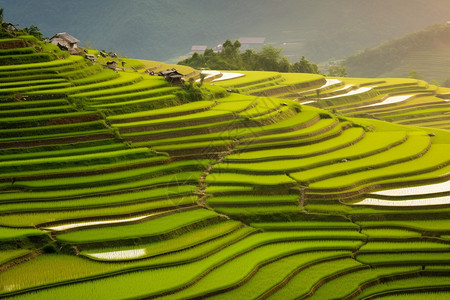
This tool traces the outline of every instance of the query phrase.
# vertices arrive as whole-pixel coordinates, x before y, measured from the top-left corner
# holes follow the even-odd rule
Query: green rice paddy
[[[172,86],[161,77],[149,75],[147,71],[168,68],[167,64],[118,58],[134,69],[112,71],[101,66],[105,58],[94,64],[81,56],[73,56],[31,38],[23,37],[25,47],[0,50],[0,60],[13,63],[0,67],[0,297],[10,299],[121,299],[128,298],[188,299],[197,298],[228,299],[364,299],[369,298],[448,299],[450,255],[449,202],[438,205],[393,207],[353,205],[378,191],[448,182],[450,167],[449,102],[441,96],[450,92],[415,79],[395,79],[331,78],[313,74],[284,74],[273,72],[241,72],[243,77],[202,84],[204,97],[195,101],[182,86]],[[180,66],[179,70],[195,77],[200,72]],[[55,54],[41,54],[34,45],[39,45]],[[421,200],[434,196],[431,191],[420,195]],[[407,100],[382,103],[390,98]]]

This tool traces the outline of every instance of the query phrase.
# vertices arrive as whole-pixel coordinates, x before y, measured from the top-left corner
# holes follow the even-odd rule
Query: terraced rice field
[[[275,79],[269,78],[263,79],[261,74],[257,76],[250,73],[243,77],[224,81],[219,85],[232,89],[238,86],[241,93],[262,96],[268,96],[294,100],[302,104],[326,109],[348,117],[355,117],[372,118],[402,124],[426,127],[450,129],[448,96],[450,89],[437,87],[420,80],[388,78],[383,79],[325,78],[320,79],[313,75],[281,74],[281,78]],[[253,90],[256,81],[265,86],[262,90]]]
[[[37,41],[27,38],[24,47],[0,53],[6,57],[17,55],[15,64],[0,67],[0,297],[8,299],[95,299],[152,298],[181,299],[322,299],[425,298],[447,299],[450,291],[450,161],[449,103],[442,98],[450,91],[411,79],[369,79],[325,78],[319,75],[237,71],[239,77],[224,74],[222,79],[204,84],[203,89],[214,94],[210,100],[190,101],[182,88],[143,72],[144,68],[156,70],[164,64],[128,61],[136,70],[111,71],[78,56],[59,55],[43,61],[41,56],[21,57],[36,52]]]

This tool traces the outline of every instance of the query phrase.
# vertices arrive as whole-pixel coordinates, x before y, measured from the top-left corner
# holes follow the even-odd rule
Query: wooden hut
[[[65,32],[61,33],[59,33],[50,38],[50,42],[55,45],[59,46],[62,49],[66,48],[69,52],[73,51],[77,51],[78,45],[79,40],[69,34]]]

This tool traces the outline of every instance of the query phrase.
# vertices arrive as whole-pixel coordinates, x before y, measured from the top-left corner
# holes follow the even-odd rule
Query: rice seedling
[[[299,196],[294,194],[292,195],[244,195],[222,196],[218,196],[207,198],[207,202],[211,205],[227,205],[231,204],[236,205],[243,204],[254,205],[272,203],[297,203]]]
[[[352,204],[355,205],[383,206],[406,207],[415,207],[420,206],[418,207],[437,205],[443,205],[450,204],[450,196],[440,196],[442,197],[425,198],[409,200],[385,200],[370,198],[366,198],[359,202]]]
[[[446,181],[444,182],[426,185],[406,187],[402,188],[384,190],[370,193],[374,195],[389,196],[401,196],[422,195],[429,194],[446,192],[450,192],[450,181]]]
[[[217,217],[217,214],[211,211],[203,209],[197,209],[195,210],[176,213],[158,218],[148,220],[144,222],[136,224],[101,228],[88,229],[59,234],[57,237],[58,240],[68,243],[83,243],[109,241],[116,241],[122,239],[128,239],[159,235],[202,221]]]
[[[267,298],[270,299],[289,299],[298,298],[305,295],[310,292],[313,287],[321,280],[330,276],[341,273],[341,272],[354,269],[359,269],[363,266],[361,264],[349,258],[345,258],[337,260],[327,261],[312,265],[298,271],[297,272],[294,277],[289,280],[286,285],[285,285],[275,293]]]
[[[445,153],[450,152],[450,146],[445,144],[432,144],[429,150],[422,156],[409,161],[399,163],[381,168],[370,170],[339,176],[339,181],[334,178],[321,180],[310,184],[310,189],[330,189],[343,188],[355,185],[383,180],[385,183],[389,178],[391,182],[398,182],[398,177],[410,176],[439,169],[439,167],[447,165],[449,160]]]
[[[301,152],[300,148],[310,148],[307,146],[303,147],[293,148],[285,156],[273,157],[274,161],[254,162],[243,163],[241,159],[237,163],[225,161],[227,162],[214,165],[213,170],[234,170],[238,172],[269,172],[291,172],[301,170],[308,170],[316,167],[325,166],[330,167],[331,164],[344,161],[349,161],[363,157],[367,157],[374,158],[371,154],[386,151],[391,147],[399,143],[405,137],[405,133],[400,132],[397,136],[394,134],[372,134],[368,133],[363,139],[352,146],[323,154],[319,153],[315,156],[309,157],[307,153]],[[279,149],[277,152],[282,153],[284,149]],[[294,160],[296,153],[298,158]],[[376,143],[376,147],[371,146]],[[308,157],[301,158],[302,155]],[[290,160],[283,160],[283,158],[288,159]]]
[[[331,251],[307,253],[304,253],[288,256],[262,266],[245,284],[240,285],[229,291],[224,291],[217,295],[210,297],[215,300],[236,299],[243,298],[247,299],[260,297],[268,292],[272,289],[277,289],[293,272],[310,264],[318,263],[322,260],[342,258],[350,256],[350,252],[342,251]]]
[[[46,235],[46,233],[38,229],[32,228],[18,228],[0,227],[0,240],[3,241],[10,241],[17,240],[21,238],[33,236],[39,236]]]
[[[335,230],[343,229],[347,229],[358,230],[359,226],[354,223],[342,221],[343,222],[323,221],[293,221],[289,222],[271,222],[251,223],[250,225],[254,227],[261,228],[267,230],[289,230],[293,229],[298,230],[303,230],[326,229],[337,229]]]
[[[404,295],[405,299],[446,299],[440,297],[448,295],[448,292],[427,292],[423,294],[420,291],[421,288],[426,288],[431,289],[445,286],[448,287],[448,276],[416,276],[418,277],[400,279],[396,280],[383,282],[379,284],[371,286],[363,290],[361,294],[356,297],[356,299],[363,299],[368,296],[373,295],[380,294],[391,291],[394,292],[396,299],[402,299]],[[388,299],[393,297],[382,297],[379,299]],[[426,298],[423,296],[428,296],[431,298]]]
[[[441,251],[450,249],[450,245],[439,243],[422,241],[424,242],[411,242],[407,241],[403,242],[386,242],[370,241],[359,249],[360,252],[406,252],[429,251],[431,252],[436,250]]]
[[[391,295],[381,296],[377,296],[377,298],[384,300],[404,299],[413,300],[444,300],[449,298],[450,296],[450,292],[443,291],[427,292],[409,292],[405,291],[405,292],[392,293]]]
[[[391,227],[403,227],[407,229],[411,228],[412,230],[425,231],[450,231],[450,224],[448,224],[448,220],[445,218],[439,219],[441,218],[434,218],[430,216],[430,219],[420,220],[407,220],[409,219],[401,220],[384,220],[383,222],[375,221],[369,221],[365,220],[357,221],[355,222],[360,225],[364,228]]]
[[[297,182],[285,175],[249,175],[245,174],[225,173],[214,173],[206,176],[206,181],[208,184],[223,185],[286,185],[293,185]]]
[[[310,298],[313,299],[324,299],[332,294],[335,299],[342,299],[359,289],[361,285],[370,282],[375,281],[375,282],[385,277],[418,272],[422,267],[387,267],[385,268],[377,268],[360,270],[343,275],[342,275],[337,278],[327,282],[318,288]]]
[[[383,265],[390,264],[394,265],[409,264],[425,265],[428,264],[447,264],[450,260],[447,252],[443,251],[443,252],[428,253],[424,252],[420,252],[394,253],[377,254],[363,253],[356,256],[357,260],[364,264],[375,265],[379,264]]]
[[[113,253],[123,251],[132,251],[139,247],[140,257],[151,257],[161,255],[163,254],[190,248],[223,236],[227,235],[241,227],[241,224],[235,221],[228,221],[215,224],[186,233],[173,239],[130,247],[123,246],[119,247],[84,250],[80,254],[92,259],[108,261],[115,260],[131,260],[132,257],[115,258],[103,255],[103,253]]]
[[[13,249],[11,250],[0,250],[0,266],[5,263],[19,257],[23,256],[32,252],[32,250],[26,249]]]
[[[254,270],[265,263],[293,254],[297,252],[305,251],[306,242],[304,243],[285,243],[269,245],[258,248],[234,259],[226,264],[221,266],[205,276],[192,286],[182,291],[170,296],[179,299],[184,299],[192,297],[201,297],[201,296],[218,290],[228,288],[236,285],[250,274]],[[320,249],[322,245],[317,245],[318,249]]]
[[[362,229],[361,233],[366,235],[370,238],[381,238],[379,239],[388,238],[403,238],[420,237],[421,235],[420,233],[415,231],[403,229],[387,228],[374,228],[372,229]]]
[[[330,165],[311,169],[296,173],[292,173],[291,176],[299,181],[316,181],[331,176],[335,177],[341,174],[355,174],[359,171],[364,171],[368,168],[372,169],[381,168],[388,165],[394,165],[400,162],[411,160],[426,151],[430,144],[430,140],[428,136],[411,136],[403,143],[384,152],[378,154],[374,154],[364,158],[347,161],[343,163],[337,163]],[[415,145],[413,149],[411,146]]]
[[[226,161],[255,161],[265,159],[278,159],[282,158],[295,157],[299,158],[303,157],[312,156],[338,149],[344,147],[350,143],[355,142],[359,139],[364,132],[361,128],[357,128],[353,129],[349,129],[344,131],[339,137],[318,143],[312,143],[304,146],[294,147],[289,147],[289,152],[287,152],[285,148],[253,151],[247,151],[227,156]]]

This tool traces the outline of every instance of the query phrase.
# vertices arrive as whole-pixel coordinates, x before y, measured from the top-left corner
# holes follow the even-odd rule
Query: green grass
[[[301,243],[283,243],[265,246],[240,256],[208,274],[191,287],[185,289],[181,292],[177,293],[173,296],[177,299],[184,299],[194,297],[200,297],[210,292],[230,287],[236,285],[250,274],[250,272],[262,264],[291,254],[316,248],[320,249],[327,244],[326,242],[311,244],[307,242],[303,242]],[[172,298],[172,295],[167,298]]]
[[[154,297],[163,293],[169,298],[205,297],[210,293],[224,292],[212,298],[253,298],[270,296],[277,299],[302,297],[316,290],[312,298],[346,297],[364,283],[404,272],[414,272],[425,266],[425,273],[447,271],[450,234],[446,207],[428,207],[393,209],[350,205],[365,193],[404,185],[429,184],[446,181],[449,173],[450,131],[391,124],[383,121],[345,117],[348,113],[394,119],[398,122],[410,122],[422,126],[444,126],[446,103],[432,94],[437,90],[425,82],[406,79],[342,79],[341,85],[320,89],[322,98],[337,95],[344,85],[356,89],[369,86],[373,89],[361,95],[342,95],[311,104],[326,107],[328,111],[273,97],[257,97],[225,92],[224,87],[245,93],[287,95],[301,102],[315,99],[324,77],[312,74],[282,74],[274,72],[246,72],[244,77],[204,86],[214,101],[189,102],[180,87],[171,87],[163,78],[145,75],[143,68],[166,68],[165,64],[125,59],[126,63],[140,70],[115,73],[81,58],[73,58],[53,46],[43,44],[44,52],[66,58],[49,62],[0,67],[1,104],[0,199],[0,239],[9,247],[26,247],[31,250],[0,251],[0,264],[41,248],[50,241],[47,230],[52,231],[53,244],[43,248],[44,253],[0,272],[0,294],[12,296],[21,291],[25,292],[20,298],[64,299],[97,298],[101,299]],[[386,93],[425,94],[404,105],[357,110],[362,106],[382,98]],[[0,51],[4,61],[15,55],[14,60],[40,57],[32,47],[13,51]],[[27,100],[15,101],[13,93],[34,89]],[[125,251],[145,253],[135,258],[120,257]],[[74,225],[70,231],[58,230],[61,225]],[[98,253],[108,254],[110,258],[94,257]],[[111,222],[99,226],[85,222]],[[148,216],[141,221],[131,220],[139,216]],[[61,82],[71,87],[57,87]],[[80,250],[83,257],[73,255]]]
[[[58,79],[54,78],[56,79],[49,79],[33,80],[29,80],[22,82],[14,82],[0,83],[0,86],[2,89],[3,92],[3,89],[9,90],[7,89],[10,88],[24,86],[40,85],[60,83],[66,83],[68,82],[64,79]]]
[[[226,291],[210,298],[215,300],[238,299],[250,299],[262,296],[273,288],[277,288],[287,277],[297,270],[309,264],[316,263],[322,260],[348,256],[351,253],[343,251],[339,252],[328,251],[324,252],[303,253],[285,257],[271,263],[263,266],[244,284],[229,291]]]
[[[57,189],[61,186],[68,188],[72,187],[79,188],[83,186],[87,186],[91,187],[108,184],[118,184],[133,181],[144,180],[165,175],[172,174],[173,180],[175,181],[182,178],[188,178],[191,173],[186,177],[182,171],[191,171],[203,169],[210,162],[207,160],[199,160],[195,161],[189,160],[184,160],[171,163],[162,163],[155,166],[134,168],[130,170],[127,170],[101,174],[95,174],[88,176],[73,176],[66,178],[54,178],[50,180],[44,179],[40,180],[20,181],[19,184],[37,189],[41,187],[48,190],[52,190]],[[156,160],[148,160],[153,161],[164,160],[165,156],[155,156]],[[146,184],[151,185],[147,180]],[[156,185],[158,180],[154,180]],[[139,149],[146,149],[144,148],[136,148]]]
[[[63,169],[65,167],[76,166],[81,164],[93,166],[91,165],[108,164],[118,162],[130,159],[139,159],[153,157],[154,153],[150,152],[148,148],[140,148],[136,149],[128,149],[122,150],[88,154],[68,156],[47,158],[39,158],[30,160],[12,161],[0,162],[0,167],[3,171],[2,174],[4,176],[11,173],[24,171],[52,169],[59,168]]]
[[[298,202],[299,196],[294,194],[292,195],[261,195],[263,196],[255,195],[243,195],[223,196],[219,196],[211,197],[207,199],[208,204],[215,206],[216,205],[238,205],[242,204],[253,205],[258,205],[272,203],[294,203],[294,204]]]
[[[389,151],[388,148],[401,142],[406,136],[404,132],[396,133],[367,133],[363,139],[351,146],[324,154],[317,153],[317,155],[310,157],[309,156],[314,154],[307,151],[314,147],[309,146],[292,148],[288,152],[284,149],[262,151],[262,153],[279,153],[280,156],[276,156],[272,157],[273,161],[259,162],[239,163],[227,162],[215,165],[212,170],[232,170],[238,172],[250,172],[254,173],[263,172],[292,172],[300,170],[309,170],[315,167],[319,167],[325,165],[329,168],[333,163],[337,163],[343,160],[354,160],[363,157],[368,157],[372,160],[374,154],[378,152]],[[290,160],[282,160],[287,157]],[[249,152],[241,154],[244,156]],[[281,156],[284,152],[286,156]],[[320,142],[317,146],[322,145]],[[300,150],[304,147],[304,151]],[[308,156],[304,158],[301,156]]]
[[[217,85],[227,87],[231,87],[235,88],[242,87],[262,82],[271,81],[280,77],[280,74],[276,72],[269,72],[249,71],[239,71],[239,73],[245,74],[245,76],[220,82],[220,81],[215,84]]]
[[[432,252],[437,250],[441,251],[450,249],[450,245],[440,243],[428,242],[425,241],[421,242],[379,242],[371,241],[359,249],[360,253],[373,252],[397,252],[395,253],[401,252],[428,251]]]
[[[8,241],[17,240],[26,237],[37,236],[46,235],[46,233],[37,229],[26,229],[16,228],[0,227],[0,240],[3,241]]]
[[[120,75],[111,70],[107,69],[105,69],[93,75],[86,77],[70,81],[75,85],[83,85],[101,82],[114,79],[119,77]]]
[[[275,294],[271,295],[268,299],[289,299],[298,298],[309,293],[316,284],[321,280],[329,276],[340,273],[346,270],[358,269],[362,267],[362,265],[350,258],[344,258],[339,260],[335,260],[328,262],[324,262],[310,266],[300,270],[293,278],[289,280],[285,286],[278,290]]]
[[[286,149],[275,149],[252,151],[246,150],[252,148],[246,148],[245,152],[230,155],[226,157],[226,161],[253,161],[282,158],[291,156],[295,158],[298,158],[317,155],[321,153],[327,152],[347,146],[349,143],[354,142],[359,139],[365,132],[360,128],[350,128],[352,129],[345,130],[339,137],[318,143],[313,143],[297,147],[290,147],[288,152]]]
[[[448,292],[440,292],[438,287],[444,287],[448,288],[449,285],[448,280],[448,276],[420,276],[411,278],[401,279],[390,281],[375,285],[363,290],[363,293],[357,296],[356,299],[362,299],[370,295],[392,291],[394,295],[381,297],[376,299],[407,299],[411,300],[422,299],[428,299],[432,300],[447,299],[449,294]],[[421,288],[430,289],[436,288],[436,292],[426,292],[424,293],[420,291]]]
[[[2,161],[20,160],[42,158],[46,158],[60,156],[65,156],[63,157],[74,155],[85,154],[97,152],[104,152],[122,150],[126,149],[128,147],[122,143],[116,143],[114,144],[109,144],[98,146],[77,148],[57,151],[46,151],[26,153],[3,155],[0,159]]]
[[[40,137],[47,136],[55,136],[59,134],[79,134],[83,131],[101,130],[106,128],[105,123],[99,120],[100,121],[94,121],[79,123],[58,125],[48,126],[44,126],[29,128],[24,128],[2,129],[0,131],[3,137],[0,141],[15,141],[21,139],[36,139]],[[84,115],[87,113],[83,112],[84,113],[75,113],[75,115]]]
[[[139,75],[135,73],[121,73],[121,76],[116,79],[85,86],[82,86],[69,90],[69,93],[73,94],[72,97],[79,98],[92,98],[96,97],[112,95],[122,94],[130,92],[135,92],[141,90],[146,90],[166,85],[165,81],[157,80],[144,79]],[[100,100],[106,100],[105,98]]]
[[[28,94],[35,93],[40,93],[48,89],[56,89],[70,87],[70,83],[66,82],[56,82],[58,83],[40,84],[32,85],[24,87],[18,87],[8,88],[2,89],[0,93],[3,94],[11,94],[30,93]]]
[[[3,117],[21,117],[33,115],[36,116],[47,114],[63,113],[67,113],[76,112],[75,108],[69,105],[62,105],[64,106],[42,107],[24,109],[2,110],[0,116]],[[12,125],[11,122],[10,125]]]
[[[123,273],[130,269],[138,270],[160,265],[169,265],[184,262],[191,262],[200,257],[230,244],[252,232],[252,229],[245,228],[236,232],[211,242],[183,251],[173,254],[168,257],[164,256],[146,260],[129,263],[115,264],[106,264],[67,255],[43,255],[32,261],[28,264],[22,264],[15,268],[9,270],[0,274],[1,281],[7,286],[12,286],[11,291],[58,282],[78,279],[97,275],[113,274],[117,272]],[[156,271],[160,276],[166,274],[165,269],[157,269]],[[200,262],[193,266],[197,267],[202,264]],[[23,276],[23,274],[32,274],[32,276]],[[50,293],[54,293],[54,291],[49,289]],[[82,285],[86,284],[90,285],[88,281]],[[158,276],[153,278],[157,281]],[[63,289],[70,287],[66,285]],[[149,270],[148,275],[152,276]],[[174,270],[180,270],[175,267]],[[169,278],[173,275],[169,274]],[[76,269],[76,272],[71,271]],[[177,275],[177,272],[172,273]],[[19,284],[13,284],[19,282]]]
[[[10,207],[10,211],[19,211],[23,210],[23,212],[10,213],[1,216],[0,224],[8,226],[22,226],[33,227],[45,223],[54,222],[63,223],[67,220],[83,218],[90,218],[101,219],[113,215],[122,215],[133,214],[164,209],[170,210],[179,205],[192,205],[197,201],[197,196],[192,196],[192,192],[195,190],[195,186],[183,186],[183,188],[177,188],[172,190],[171,188],[164,188],[164,192],[157,195],[156,199],[151,199],[156,195],[148,191],[149,199],[145,198],[141,201],[120,203],[108,205],[103,203],[94,206],[94,208],[83,208],[83,205],[88,206],[84,202],[84,200],[80,200],[81,203],[79,207],[76,202],[60,203],[55,203],[54,207],[47,205],[56,210],[44,209],[47,207],[41,203],[32,205],[28,202],[30,209],[36,212],[28,212],[23,207],[27,208],[26,204],[20,207]],[[120,201],[120,196],[116,197],[95,197],[96,202],[105,198],[114,200],[119,199]],[[76,207],[69,210],[65,209],[58,209],[58,205],[61,207]],[[39,212],[41,206],[44,210]]]
[[[366,221],[362,220],[356,222],[365,228],[368,227],[372,228],[382,226],[388,226],[403,227],[407,229],[411,228],[411,229],[415,230],[424,231],[450,231],[450,225],[447,219],[430,218],[426,220],[385,220],[384,222],[374,221]]]
[[[142,77],[133,73],[122,73],[121,76],[114,79],[109,80],[90,84],[87,85],[83,85],[61,89],[49,89],[46,91],[41,91],[38,93],[49,94],[55,94],[53,93],[62,94],[76,94],[75,97],[85,97],[90,96],[93,94],[98,94],[100,89],[108,88],[108,90],[113,90],[113,88],[129,85],[142,80]],[[89,92],[93,90],[95,92]]]
[[[249,138],[243,140],[248,140],[254,143],[261,143],[273,140],[273,141],[280,140],[299,140],[303,138],[306,139],[313,136],[319,135],[325,132],[330,130],[338,125],[337,119],[330,118],[328,119],[322,119],[312,125],[305,128],[301,128],[297,130],[289,132],[276,134],[270,134]]]
[[[72,64],[78,62],[80,62],[84,59],[80,56],[71,56],[67,59],[61,60],[56,60],[48,62],[33,63],[25,64],[12,65],[4,66],[0,66],[0,72],[7,72],[21,70],[38,69],[45,68],[49,68],[63,66]]]
[[[125,114],[110,116],[107,119],[113,123],[120,123],[124,122],[128,120],[139,119],[145,119],[160,118],[161,116],[173,114],[187,114],[193,111],[200,110],[205,110],[211,108],[214,102],[210,101],[200,101],[184,104],[179,106],[163,108],[149,111],[144,111],[136,112]]]
[[[61,151],[77,149],[92,147],[101,147],[101,146],[114,144],[120,142],[112,138],[107,138],[103,139],[100,139],[92,141],[79,142],[67,143],[69,142],[53,145],[49,145],[35,146],[10,148],[6,149],[0,149],[0,154],[3,156],[21,154],[33,153],[37,153],[42,152],[42,153],[54,151]]]
[[[420,237],[421,235],[420,233],[413,231],[403,229],[383,228],[378,228],[374,229],[363,229],[361,233],[366,235],[370,238],[403,238]]]
[[[26,54],[35,53],[36,51],[34,47],[25,47],[23,48],[4,49],[1,49],[0,52],[0,56],[18,54]],[[3,39],[0,41],[0,42],[4,40]]]
[[[342,174],[357,174],[357,172],[367,170],[368,168],[372,169],[381,168],[383,171],[385,166],[392,166],[400,162],[412,160],[422,153],[426,151],[430,144],[430,138],[427,136],[410,136],[405,142],[384,152],[359,159],[347,161],[343,163],[329,165],[307,170],[297,173],[292,173],[291,176],[299,181],[310,182],[328,178],[332,176],[334,178]]]
[[[127,191],[140,188],[147,188],[160,185],[179,187],[181,181],[183,185],[197,182],[201,172],[183,172],[181,173],[164,175],[156,178],[147,178],[140,180],[122,183],[118,183],[110,185],[101,185],[93,187],[85,187],[69,189],[48,190],[44,189],[33,192],[17,192],[8,194],[0,200],[6,202],[23,201],[28,199],[39,200],[43,200],[45,199],[50,200],[60,198],[76,198],[82,196],[99,196],[103,193],[114,192]]]
[[[191,224],[216,217],[218,215],[212,211],[201,209],[190,211],[182,212],[163,217],[157,218],[153,220],[149,220],[142,223],[136,224],[94,229],[87,229],[74,232],[59,234],[57,237],[58,240],[68,243],[87,243],[92,242],[115,241],[122,239],[128,239],[159,235],[166,233]]]
[[[208,184],[225,185],[274,185],[293,185],[297,182],[285,175],[249,175],[245,174],[225,173],[214,173],[206,176],[206,181]]]
[[[159,128],[158,125],[162,128],[172,126],[179,124],[178,126],[186,126],[190,125],[183,122],[190,122],[194,123],[201,121],[208,121],[209,118],[225,117],[231,115],[231,113],[226,111],[217,110],[213,109],[203,112],[183,116],[173,117],[166,119],[160,119],[145,121],[128,123],[120,124],[116,124],[115,127],[119,128],[123,132],[127,132],[127,129],[131,129],[134,130],[139,129],[146,130],[150,130]],[[176,124],[170,124],[174,122]]]
[[[367,269],[349,273],[349,274],[342,275],[337,278],[327,282],[316,290],[310,299],[325,299],[331,295],[335,299],[343,299],[353,291],[357,291],[360,286],[361,285],[367,282],[375,281],[380,278],[415,272],[419,271],[421,267],[390,267],[386,268],[381,268]]]
[[[326,221],[328,222],[312,221],[292,221],[290,222],[273,222],[269,223],[265,222],[257,223],[251,223],[251,226],[268,230],[304,230],[325,229],[349,229],[356,230],[360,227],[353,223],[344,221],[340,222]]]
[[[9,261],[19,257],[23,256],[32,252],[33,251],[31,251],[27,249],[14,249],[12,250],[0,250],[0,265],[1,265]]]
[[[195,230],[169,240],[166,240],[149,244],[135,246],[133,247],[128,247],[124,246],[111,248],[104,248],[82,251],[81,254],[94,260],[106,261],[110,261],[109,259],[97,258],[94,254],[115,251],[132,250],[137,248],[140,249],[145,249],[145,255],[139,258],[146,258],[156,256],[189,248],[228,234],[238,229],[242,225],[238,222],[234,221],[226,221]]]
[[[1,120],[0,125],[2,129],[2,133],[5,137],[10,136],[20,136],[18,132],[21,128],[25,134],[22,135],[45,134],[51,132],[51,128],[55,132],[70,132],[69,126],[71,125],[80,130],[88,130],[105,128],[105,124],[101,121],[94,122],[100,118],[98,113],[74,111],[76,112],[64,113],[55,113],[42,115],[26,116],[20,116],[5,118]],[[4,129],[9,128],[9,131]],[[26,128],[28,127],[34,127],[32,128]]]
[[[439,263],[444,263],[448,264],[450,261],[450,259],[447,252],[444,251],[439,253],[434,253],[420,252],[416,253],[412,252],[404,253],[375,254],[365,254],[367,253],[357,255],[357,260],[365,264],[375,265],[380,264],[394,264],[392,265],[401,264],[416,264],[420,265],[432,263],[434,264]]]
[[[413,160],[400,163],[391,166],[387,166],[378,169],[359,172],[353,174],[340,176],[338,181],[333,178],[315,182],[310,185],[310,188],[315,189],[330,189],[343,188],[366,183],[390,179],[395,182],[396,179],[400,177],[409,176],[436,170],[441,166],[448,164],[448,158],[446,155],[450,150],[450,145],[442,144],[433,144],[426,154]]]
[[[39,201],[34,201],[28,202],[24,201],[5,204],[0,206],[0,213],[15,212],[25,213],[30,211],[35,212],[44,211],[59,211],[68,215],[72,214],[74,209],[79,209],[98,208],[109,207],[113,210],[112,206],[124,206],[137,203],[147,202],[147,207],[153,206],[158,207],[158,199],[162,199],[163,205],[178,204],[178,199],[168,200],[170,198],[182,195],[186,195],[186,199],[180,202],[184,203],[187,201],[190,203],[194,202],[196,198],[189,200],[187,195],[191,194],[194,190],[193,186],[186,184],[182,186],[169,186],[140,191],[132,191],[109,195],[102,196],[100,195],[92,197],[84,197],[80,199],[67,200]]]

